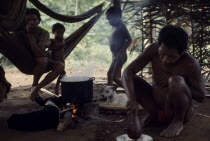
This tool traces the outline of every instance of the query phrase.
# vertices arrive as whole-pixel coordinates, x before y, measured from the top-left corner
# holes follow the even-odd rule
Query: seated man
[[[41,20],[39,11],[33,8],[29,9],[29,7],[26,11],[25,19],[26,25],[27,36],[29,41],[30,46],[36,62],[36,64],[33,71],[34,75],[34,79],[33,81],[31,95],[30,97],[33,102],[38,95],[38,93],[40,89],[51,82],[63,71],[64,67],[63,63],[57,61],[53,61],[47,58],[46,56],[46,52],[45,50],[48,45],[49,47],[49,33],[40,27],[38,26]],[[43,74],[44,73],[49,69],[52,71],[51,72],[47,74],[45,78],[39,83],[38,84],[39,80]]]
[[[122,13],[120,8],[115,6],[113,6],[108,9],[106,13],[107,20],[108,20],[111,26],[113,26],[113,30],[110,41],[110,49],[112,53],[113,59],[112,57],[112,62],[109,69],[107,74],[108,80],[107,84],[109,85],[113,85],[113,80],[117,85],[122,87],[121,80],[121,70],[124,64],[127,60],[127,55],[126,51],[129,46],[130,45],[132,40],[131,39],[130,35],[126,27],[122,21],[121,16],[122,18]]]
[[[65,67],[64,56],[64,48],[66,47],[64,43],[64,39],[63,37],[65,30],[65,28],[62,24],[58,23],[57,23],[52,26],[52,32],[54,35],[54,39],[51,39],[50,42],[49,49],[50,55],[52,59],[52,60],[61,62]],[[55,86],[55,94],[58,95],[59,93],[59,89],[60,79],[66,74],[65,70],[63,70],[58,78],[58,79]]]
[[[156,120],[160,120],[165,122],[170,123],[168,127],[160,133],[161,136],[169,137],[173,137],[178,136],[183,129],[183,124],[190,120],[193,114],[192,99],[193,99],[199,102],[204,102],[205,94],[205,89],[203,79],[201,73],[201,69],[199,64],[195,58],[187,52],[188,36],[186,32],[182,28],[170,25],[168,25],[161,30],[159,34],[158,43],[155,43],[147,47],[145,51],[127,67],[123,73],[122,80],[123,78],[123,85],[129,98],[127,105],[128,114],[137,114],[139,108],[139,104],[147,111],[149,115],[140,122],[141,126],[145,126],[148,122]],[[153,81],[151,85],[141,78],[135,75],[140,71],[146,66],[151,61],[153,71],[152,78]]]

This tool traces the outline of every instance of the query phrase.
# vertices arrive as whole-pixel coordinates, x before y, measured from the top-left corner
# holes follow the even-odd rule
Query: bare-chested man
[[[52,32],[54,35],[54,39],[51,39],[50,42],[49,49],[51,56],[52,60],[61,62],[65,67],[64,56],[64,48],[66,47],[64,43],[64,39],[63,37],[65,30],[65,29],[64,25],[63,25],[59,23],[55,23],[52,27]],[[58,78],[58,79],[55,86],[55,94],[58,95],[59,93],[59,89],[60,79],[66,74],[65,70],[63,70]]]
[[[173,137],[178,136],[183,129],[183,124],[189,120],[193,114],[192,99],[196,100],[198,102],[204,102],[205,94],[205,89],[200,66],[196,59],[187,52],[188,36],[186,32],[182,28],[170,25],[163,28],[160,32],[158,40],[158,43],[155,43],[146,48],[142,55],[141,55],[130,64],[125,70],[122,77],[123,81],[123,85],[129,98],[129,100],[127,104],[128,114],[136,114],[139,108],[139,104],[150,114],[140,122],[141,126],[145,126],[149,121],[154,120],[162,120],[170,123],[168,127],[159,134],[162,136],[169,137]],[[140,71],[150,62],[152,63],[152,72],[153,70],[152,79],[153,81],[151,85],[141,78],[135,75]]]
[[[50,38],[49,37],[49,33],[45,30],[38,26],[41,20],[39,11],[33,8],[28,8],[26,11],[25,20],[26,24],[26,28],[30,46],[36,62],[33,73],[34,73],[34,80],[33,80],[31,96],[30,97],[33,102],[38,95],[38,93],[40,89],[51,82],[63,71],[64,67],[64,65],[60,62],[53,61],[47,58],[46,56],[46,52],[45,50],[48,45],[49,47],[49,42]],[[51,71],[51,72],[47,74],[45,78],[39,83],[38,83],[41,77],[49,68]]]
[[[126,51],[130,44],[132,40],[128,31],[126,27],[122,21],[122,13],[120,8],[115,6],[114,6],[112,7],[111,7],[107,10],[106,15],[107,19],[112,27],[113,27],[113,31],[110,40],[110,49],[112,53],[112,62],[109,69],[107,74],[108,80],[107,84],[109,85],[113,85],[113,80],[118,86],[122,86],[121,79],[120,81],[121,75],[121,70],[124,64],[127,60],[127,56]]]

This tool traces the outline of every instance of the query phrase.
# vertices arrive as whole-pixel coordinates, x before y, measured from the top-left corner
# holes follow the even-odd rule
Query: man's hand
[[[35,34],[33,33],[38,32],[39,28],[33,25],[28,25],[27,24],[26,29],[29,34]]]
[[[121,57],[125,54],[124,53],[123,51],[119,51],[116,57],[116,59],[118,59],[123,58]]]
[[[132,114],[137,115],[139,110],[139,102],[138,104],[136,100],[129,99],[131,100],[128,100],[126,107],[127,109],[127,114]]]

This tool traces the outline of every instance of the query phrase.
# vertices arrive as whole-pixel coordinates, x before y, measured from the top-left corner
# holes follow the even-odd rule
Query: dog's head
[[[112,86],[106,86],[103,91],[101,95],[101,98],[104,99],[111,99],[116,93],[116,88],[118,87]]]

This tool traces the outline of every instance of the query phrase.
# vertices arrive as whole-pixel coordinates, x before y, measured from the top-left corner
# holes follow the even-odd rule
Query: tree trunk
[[[78,13],[78,2],[79,4],[78,0],[76,0],[75,7],[75,15],[79,14]],[[75,27],[77,28],[77,23],[75,23]]]

